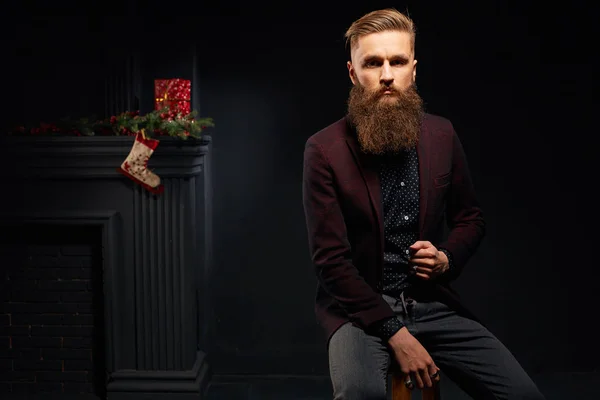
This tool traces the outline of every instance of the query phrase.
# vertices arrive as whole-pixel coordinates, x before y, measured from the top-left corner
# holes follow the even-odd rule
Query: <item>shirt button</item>
[[[408,253],[409,255],[409,250],[408,249],[405,251],[407,255]]]
[[[410,218],[408,216],[404,216],[404,219],[407,220]]]
[[[400,183],[401,186],[405,186],[405,183],[403,182]]]

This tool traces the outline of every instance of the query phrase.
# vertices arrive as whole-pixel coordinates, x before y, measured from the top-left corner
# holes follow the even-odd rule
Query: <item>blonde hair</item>
[[[345,34],[347,50],[352,50],[357,44],[358,39],[363,36],[373,33],[387,31],[399,31],[409,33],[411,38],[411,49],[414,54],[416,28],[411,18],[393,8],[387,8],[370,12],[352,23]]]

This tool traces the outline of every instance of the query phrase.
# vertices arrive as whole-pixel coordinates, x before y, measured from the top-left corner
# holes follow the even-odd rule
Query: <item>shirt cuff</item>
[[[451,272],[453,271],[453,263],[452,254],[446,249],[442,248],[438,248],[438,250],[443,252],[447,256],[448,260],[448,267],[449,267],[448,271]]]
[[[374,334],[376,335],[386,342],[405,325],[396,317],[392,317],[387,319],[383,320],[376,324],[374,328]]]

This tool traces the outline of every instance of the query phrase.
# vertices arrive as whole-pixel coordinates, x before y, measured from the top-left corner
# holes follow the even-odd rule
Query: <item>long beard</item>
[[[351,122],[355,125],[360,146],[364,152],[378,155],[393,154],[413,147],[417,144],[423,115],[423,102],[414,85],[403,91],[395,91],[390,95],[382,95],[382,91],[368,92],[362,85],[356,84],[350,91],[348,102],[348,114]],[[392,98],[381,98],[385,96],[389,96]]]

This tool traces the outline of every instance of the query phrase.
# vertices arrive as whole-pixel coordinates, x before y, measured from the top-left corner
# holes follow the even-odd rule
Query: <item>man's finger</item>
[[[435,365],[431,365],[429,369],[430,377],[433,383],[434,382],[439,382],[440,380],[440,370]]]
[[[421,257],[417,258],[410,258],[408,261],[414,265],[424,266],[429,267],[433,267],[436,263],[434,258],[426,258]]]
[[[424,383],[421,376],[421,373],[417,372],[416,372],[412,375],[414,375],[414,382],[416,382],[416,386],[418,386],[421,390],[423,387],[423,385]],[[426,373],[425,375],[427,375]]]
[[[415,275],[425,280],[429,280],[431,278],[430,275],[421,273],[416,273]]]
[[[432,274],[433,272],[433,268],[422,266],[415,266],[415,271],[425,274]]]
[[[435,252],[431,251],[433,250],[429,248],[425,249],[420,249],[413,254],[412,257],[413,258],[433,258],[436,256]]]
[[[434,260],[427,258],[428,259],[420,258],[418,259],[411,259],[409,260],[409,264],[411,264],[413,268],[416,267],[423,267],[431,269],[435,267],[435,263]]]
[[[425,249],[430,247],[433,245],[428,241],[417,241],[409,247],[411,250],[415,251],[421,249]]]
[[[428,369],[423,369],[425,370],[420,371],[421,373],[423,384],[427,386],[427,387],[431,387],[433,386],[432,382]],[[420,386],[421,390],[423,387],[424,386]]]

